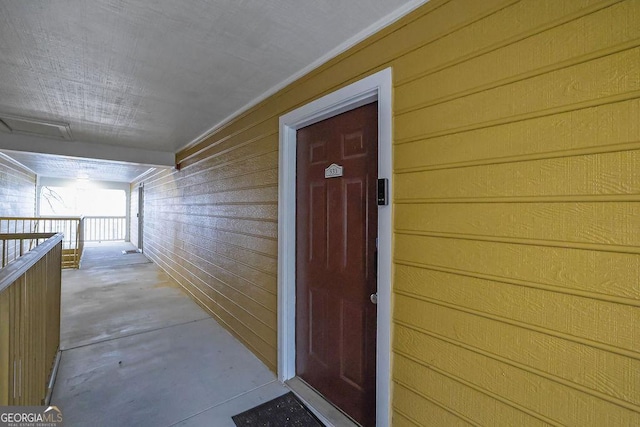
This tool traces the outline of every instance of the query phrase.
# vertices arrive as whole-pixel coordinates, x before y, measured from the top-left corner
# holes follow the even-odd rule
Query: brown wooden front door
[[[377,230],[377,202],[376,195],[378,151],[377,130],[377,103],[373,103],[298,130],[297,134],[296,235],[296,369],[297,375],[362,425],[375,425],[376,341],[376,305],[371,302],[370,295],[377,292],[376,244]],[[335,164],[342,167],[342,177],[324,177],[328,167]],[[338,175],[333,168],[328,171],[330,175]]]

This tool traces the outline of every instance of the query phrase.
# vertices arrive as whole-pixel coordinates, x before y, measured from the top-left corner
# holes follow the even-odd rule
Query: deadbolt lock
[[[377,304],[378,300],[378,296],[377,293],[374,293],[370,295],[370,299],[373,304]]]

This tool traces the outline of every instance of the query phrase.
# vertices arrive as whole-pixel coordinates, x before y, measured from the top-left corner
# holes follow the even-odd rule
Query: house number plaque
[[[343,167],[333,163],[325,169],[325,178],[332,178],[339,177],[343,176]]]

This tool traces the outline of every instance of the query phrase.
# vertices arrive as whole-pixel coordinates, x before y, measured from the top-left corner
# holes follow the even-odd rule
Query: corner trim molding
[[[430,0],[411,0],[404,5],[397,9],[358,33],[310,64],[260,95],[217,123],[199,136],[177,149],[176,153],[186,150],[204,141],[222,127],[247,111],[302,77],[336,57],[364,40],[397,21],[426,3]],[[188,157],[193,157],[196,153]]]

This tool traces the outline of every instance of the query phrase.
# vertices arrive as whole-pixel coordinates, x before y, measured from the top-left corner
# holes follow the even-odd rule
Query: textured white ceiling
[[[24,1],[0,1],[0,113],[46,119],[69,123],[75,141],[175,152],[239,109],[385,16],[415,0],[70,0]]]
[[[2,150],[0,152],[32,170],[41,176],[48,177],[76,179],[85,179],[93,181],[98,181],[133,182],[135,178],[146,172],[150,169],[149,166],[129,163],[112,162],[108,161],[76,158],[54,155],[38,154],[22,152],[12,152]]]

